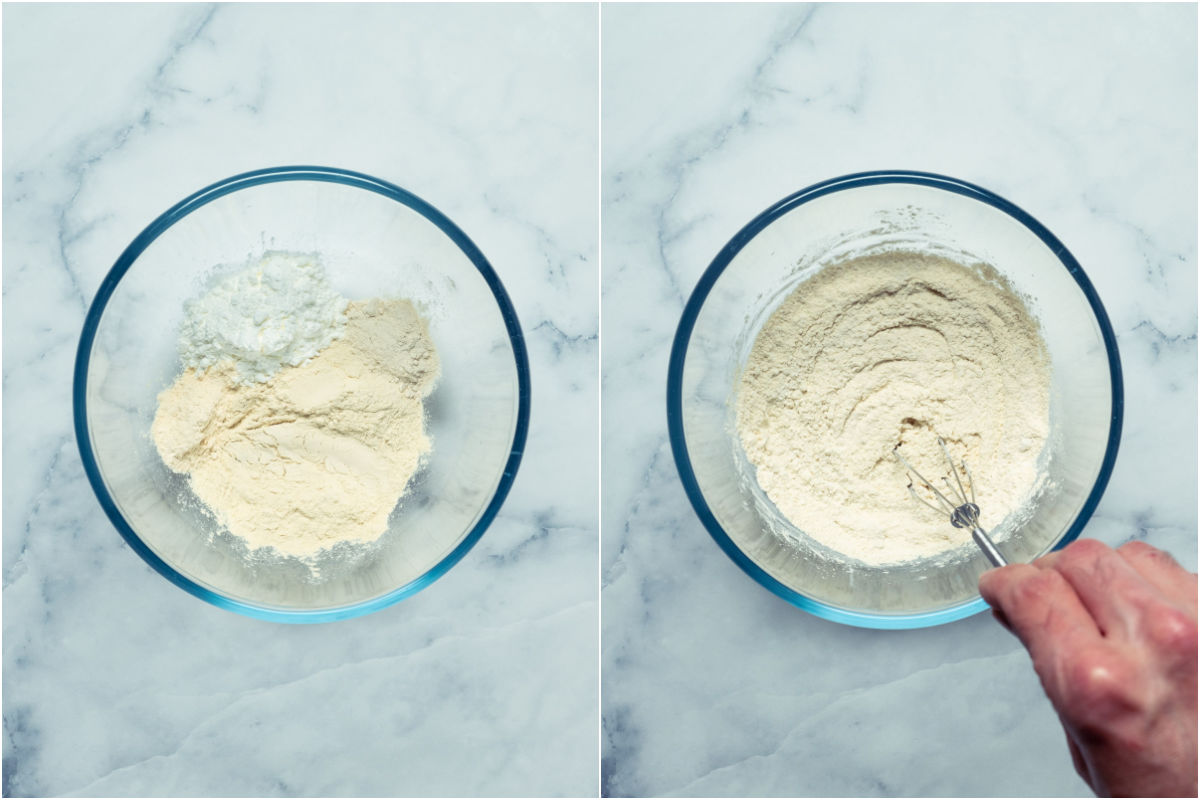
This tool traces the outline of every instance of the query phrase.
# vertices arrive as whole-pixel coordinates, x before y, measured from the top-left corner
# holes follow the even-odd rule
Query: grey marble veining
[[[1126,386],[1125,433],[1115,475],[1086,533],[1113,544],[1143,537],[1196,568],[1196,12],[1194,6],[603,6],[603,369],[597,386],[600,318],[596,302],[597,11],[596,6],[415,6],[138,5],[4,8],[4,784],[5,795],[592,795],[598,778],[609,795],[1085,795],[1023,651],[984,615],[941,628],[884,634],[810,618],[757,586],[721,553],[696,519],[681,490],[664,432],[666,358],[679,313],[700,272],[740,225],[778,198],[825,177],[872,168],[930,169],[977,182],[1024,206],[1069,245],[1096,284],[1119,336]],[[372,173],[421,194],[463,227],[495,265],[517,307],[532,355],[535,415],[524,464],[500,517],[467,558],[434,586],[388,610],[341,624],[289,628],[250,620],[205,605],[164,582],[121,543],[84,480],[70,425],[70,375],[82,316],[114,257],[149,220],[190,191],[242,170],[285,163],[329,164]],[[603,389],[602,703],[597,696],[596,419]]]
[[[1073,771],[1065,740],[1022,649],[985,614],[939,628],[900,632],[858,630],[810,617],[757,585],[717,548],[686,501],[667,442],[664,410],[667,358],[681,309],[703,269],[738,229],[774,201],[824,178],[871,169],[914,169],[943,173],[981,184],[1025,208],[1067,244],[1095,283],[1119,339],[1126,389],[1124,437],[1112,481],[1085,534],[1114,544],[1142,537],[1196,569],[1196,8],[1176,5],[605,5],[602,11],[602,430],[602,787],[607,795],[1087,796]]]
[[[597,35],[595,6],[139,5],[13,5],[4,8],[4,603],[4,794],[12,795],[591,795],[597,784],[597,256]],[[464,560],[433,586],[387,610],[349,621],[308,627],[266,624],[211,607],[171,586],[127,548],[102,512],[84,477],[71,428],[71,375],[81,322],[102,278],[126,244],[154,217],[193,190],[250,168],[296,163],[341,166],[395,182],[431,202],[464,229],[494,265],[515,305],[530,349],[534,416],[521,471],[498,519]]]

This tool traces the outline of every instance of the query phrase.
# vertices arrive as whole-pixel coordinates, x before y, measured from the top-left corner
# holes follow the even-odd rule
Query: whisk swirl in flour
[[[941,463],[934,430],[957,456],[970,462],[994,524],[1021,506],[1038,484],[1038,459],[1049,433],[1049,360],[1036,320],[1004,278],[988,264],[966,265],[932,254],[897,251],[853,258],[826,267],[792,291],[766,321],[755,340],[737,387],[735,416],[738,437],[763,492],[798,530],[841,554],[872,565],[895,564],[933,556],[970,543],[969,534],[908,498],[905,479],[890,452],[901,443],[914,463]]]

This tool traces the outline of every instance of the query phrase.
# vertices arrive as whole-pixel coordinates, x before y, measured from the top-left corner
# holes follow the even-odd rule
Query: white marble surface
[[[1196,153],[1196,6],[790,5],[673,5],[606,5],[602,11],[602,425],[602,630],[603,788],[609,795],[1080,795],[1088,792],[1073,772],[1062,733],[1018,644],[986,615],[935,629],[893,633],[842,627],[805,614],[756,585],[721,552],[697,520],[680,486],[664,428],[668,348],[685,299],[712,257],[743,224],[780,197],[820,180],[860,170],[908,168],[944,173],[984,185],[1024,207],[1066,243],[1094,280],[1118,335],[1125,372],[1125,432],[1113,479],[1086,534],[1113,544],[1137,537],[1166,548],[1196,569]]]
[[[134,5],[110,6],[9,5],[4,8],[4,524],[4,795],[593,795],[598,780],[597,571],[597,10],[595,6]],[[171,586],[126,547],[99,507],[83,475],[70,423],[71,373],[81,322],[100,281],[123,247],[155,216],[193,190],[246,169],[296,163],[354,168],[399,184],[432,202],[467,232],[495,266],[515,303],[530,348],[534,414],[527,450],[515,485],[496,522],[458,566],[431,587],[389,609],[351,621],[311,627],[257,622],[210,606]]]

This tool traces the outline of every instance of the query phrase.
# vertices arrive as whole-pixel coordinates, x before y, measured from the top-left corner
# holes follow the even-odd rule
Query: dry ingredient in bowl
[[[171,470],[189,475],[191,488],[224,526],[252,549],[272,547],[281,553],[308,559],[340,542],[372,543],[387,530],[387,520],[431,445],[425,430],[424,398],[431,392],[441,370],[427,325],[409,301],[376,299],[348,303],[331,289],[318,260],[308,256],[274,252],[214,284],[204,296],[186,305],[180,350],[186,369],[160,396],[151,434],[160,455]]]
[[[755,340],[737,387],[736,422],[738,437],[763,492],[796,528],[832,550],[871,565],[890,565],[934,556],[970,543],[969,533],[952,527],[947,519],[911,499],[905,474],[891,453],[901,443],[908,460],[932,478],[945,466],[935,438],[942,435],[955,459],[967,459],[987,528],[1019,508],[1039,482],[1037,461],[1049,433],[1049,372],[1047,352],[1035,320],[1002,276],[987,264],[966,265],[932,254],[899,251],[854,258],[825,268],[793,290],[767,320]]]
[[[225,360],[232,363],[240,381],[265,381],[282,367],[302,364],[342,334],[347,303],[329,284],[320,262],[313,256],[270,251],[251,266],[220,278],[202,296],[184,304],[185,318],[180,330],[180,350],[185,366],[204,370]]]

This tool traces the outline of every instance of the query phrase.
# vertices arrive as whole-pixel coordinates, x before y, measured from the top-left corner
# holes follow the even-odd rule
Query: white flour
[[[858,258],[826,268],[794,290],[773,313],[756,337],[737,389],[736,424],[740,440],[762,490],[796,528],[837,552],[873,565],[894,564],[935,555],[970,542],[969,534],[909,497],[904,469],[892,457],[892,448],[903,443],[906,458],[931,480],[948,473],[935,436],[942,435],[955,459],[965,458],[973,474],[984,527],[991,527],[1020,506],[1038,481],[1037,460],[1049,432],[1049,371],[1047,354],[1035,321],[1001,276],[985,264],[974,270],[937,256],[897,252]]]
[[[271,252],[241,270],[218,279],[201,298],[185,303],[185,319],[180,331],[180,353],[185,366],[202,371],[227,359],[234,361],[238,381],[263,382],[282,367],[302,364],[339,336],[345,323],[346,300],[331,288],[319,262],[312,256]]]
[[[236,350],[202,371],[191,366],[160,396],[151,434],[162,459],[172,470],[188,474],[193,491],[231,533],[245,540],[250,549],[272,547],[281,553],[308,559],[340,542],[371,543],[387,531],[387,520],[432,444],[426,434],[423,402],[439,376],[439,362],[426,324],[407,300],[378,300],[350,303],[329,297],[330,290],[319,265],[290,257],[276,259],[262,270],[271,289],[257,295],[272,313],[265,318],[253,312],[254,304],[238,304],[245,317],[219,305],[233,285],[254,286],[243,274],[222,282],[188,310],[207,307],[211,342],[234,343]],[[251,330],[264,331],[259,350],[250,349]],[[328,343],[314,353],[303,354],[320,342]],[[287,365],[304,356],[300,366]],[[332,333],[342,318],[337,338]]]

